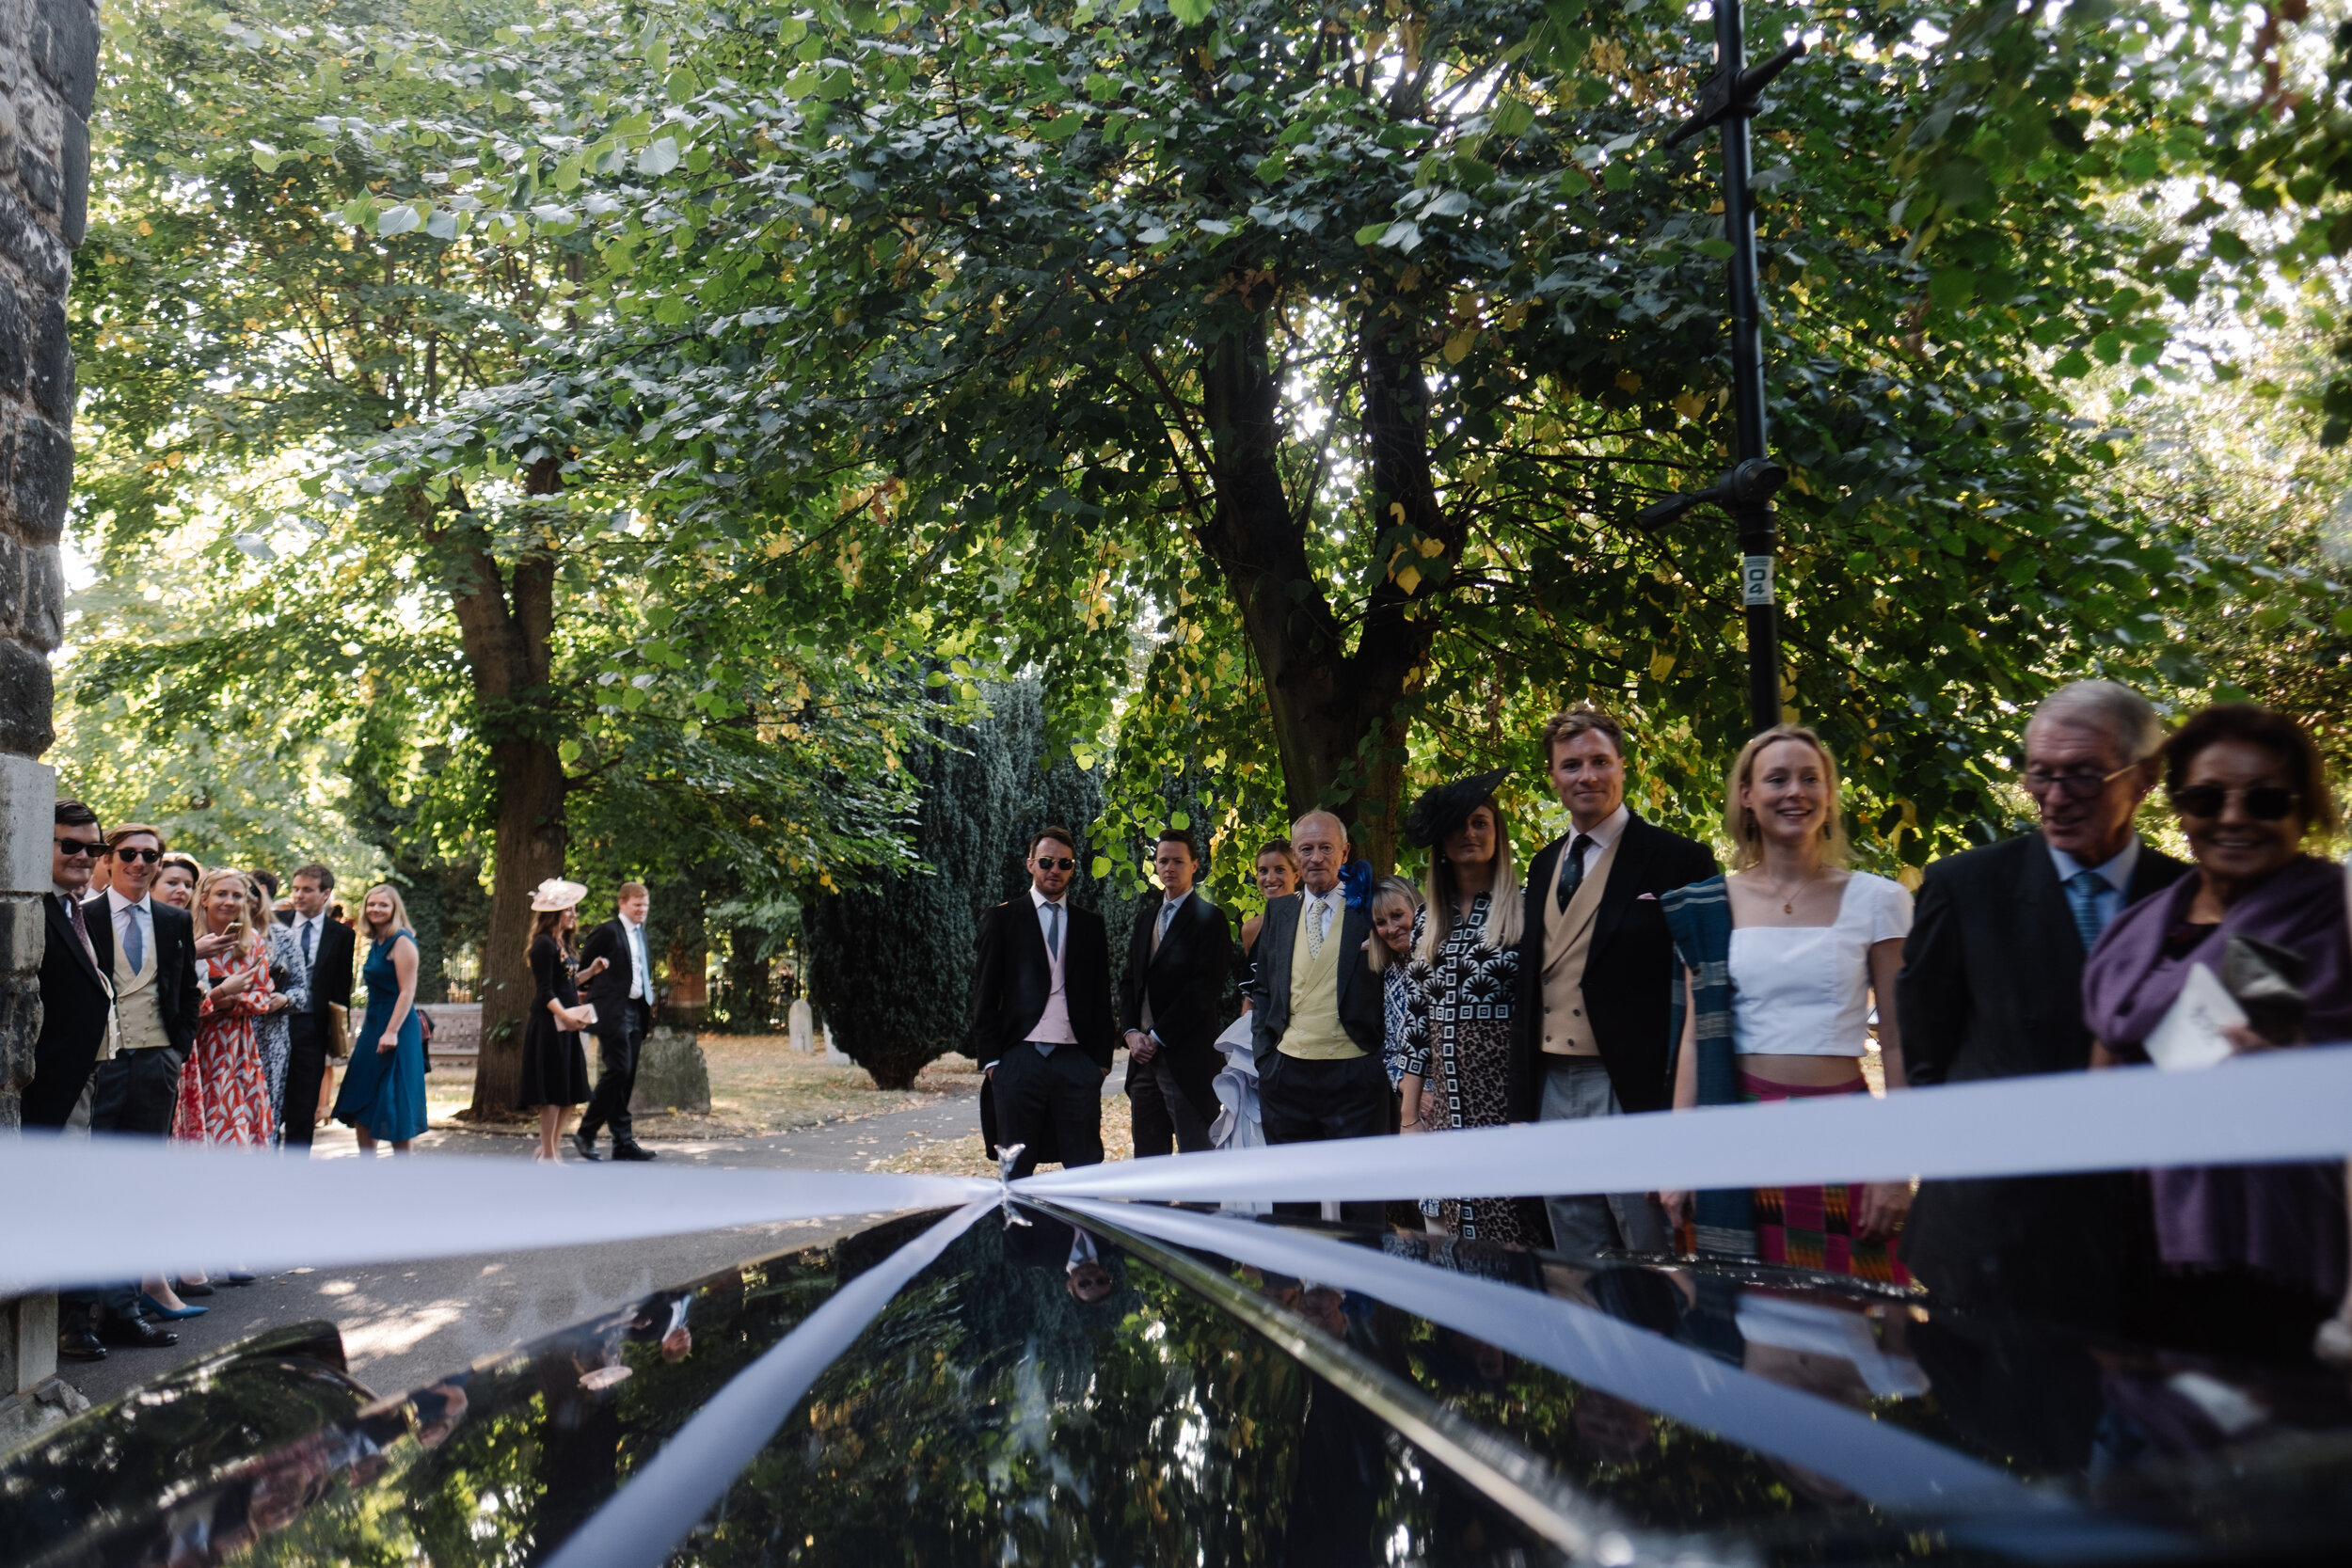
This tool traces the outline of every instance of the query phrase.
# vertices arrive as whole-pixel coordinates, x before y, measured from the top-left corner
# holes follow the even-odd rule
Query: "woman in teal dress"
[[[409,1153],[411,1141],[426,1128],[424,1040],[414,1005],[420,956],[404,903],[395,888],[381,884],[369,891],[362,905],[361,928],[371,944],[361,973],[368,993],[367,1013],[353,1037],[351,1054],[331,1115],[354,1127],[361,1152],[372,1154],[378,1140],[389,1142],[395,1154]]]

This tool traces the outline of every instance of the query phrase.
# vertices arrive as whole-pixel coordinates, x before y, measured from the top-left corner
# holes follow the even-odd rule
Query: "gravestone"
[[[814,1032],[813,1010],[805,998],[796,998],[790,1005],[788,1011],[788,1026],[791,1050],[798,1054],[812,1054],[816,1049]]]
[[[707,1116],[711,1107],[707,1065],[695,1033],[657,1025],[642,1043],[630,1105],[631,1116],[646,1116],[665,1111]]]

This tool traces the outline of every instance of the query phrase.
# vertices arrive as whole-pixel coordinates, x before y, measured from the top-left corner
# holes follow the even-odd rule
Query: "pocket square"
[[[1645,891],[1637,895],[1637,901],[1656,901],[1656,895]]]

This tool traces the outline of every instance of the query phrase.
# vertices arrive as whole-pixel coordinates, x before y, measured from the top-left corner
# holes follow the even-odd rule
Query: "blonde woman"
[[[1661,901],[1683,964],[1688,1007],[1674,1070],[1676,1108],[1867,1094],[1862,1069],[1873,997],[1880,999],[1879,1039],[1887,1085],[1902,1087],[1902,1057],[1892,997],[1912,917],[1911,894],[1889,879],[1847,869],[1836,759],[1811,730],[1785,723],[1757,735],[1745,745],[1727,778],[1725,832],[1735,847],[1731,874],[1674,891]],[[1672,1220],[1694,1218],[1699,1250],[1896,1283],[1909,1282],[1892,1246],[1911,1199],[1907,1181],[1659,1195]]]
[[[1374,931],[1368,949],[1369,967],[1380,977],[1383,989],[1385,1064],[1394,1091],[1401,1092],[1409,1022],[1409,969],[1416,919],[1422,908],[1422,895],[1406,879],[1391,875],[1375,885],[1366,905]],[[1435,1104],[1435,1096],[1423,1096],[1423,1109]],[[1434,1130],[1434,1122],[1417,1130]]]
[[[267,1148],[274,1127],[265,1069],[256,1036],[255,1020],[275,1006],[267,949],[251,918],[251,889],[244,874],[231,868],[216,868],[203,875],[196,887],[195,916],[199,935],[224,939],[213,954],[197,959],[205,985],[194,1046],[180,1076],[173,1136],[182,1141]]]
[[[409,1153],[412,1140],[426,1128],[424,1044],[414,1005],[419,958],[412,927],[398,891],[387,883],[370,889],[362,901],[360,931],[370,945],[360,973],[369,997],[365,1017],[354,1037],[352,1051],[333,1109],[333,1117],[354,1127],[361,1153],[372,1154],[379,1141],[389,1143],[395,1155]]]
[[[1406,837],[1417,847],[1433,847],[1423,906],[1415,921],[1407,982],[1407,1022],[1398,1113],[1403,1132],[1501,1126],[1509,1120],[1513,1026],[1524,912],[1507,828],[1493,793],[1506,774],[1500,769],[1431,788],[1419,799],[1406,819]],[[1525,1198],[1444,1198],[1436,1215],[1454,1235],[1514,1245],[1542,1245],[1549,1239],[1540,1204]]]

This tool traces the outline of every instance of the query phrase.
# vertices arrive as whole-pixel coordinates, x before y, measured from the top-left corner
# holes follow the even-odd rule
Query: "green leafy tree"
[[[530,987],[524,961],[530,888],[568,869],[603,879],[723,858],[760,892],[896,859],[898,714],[914,693],[887,619],[848,617],[843,578],[809,572],[755,516],[706,531],[675,527],[648,501],[647,473],[607,448],[593,465],[539,429],[545,385],[521,378],[563,347],[597,254],[572,225],[532,217],[475,219],[478,200],[437,198],[495,167],[516,195],[577,182],[537,146],[532,93],[571,93],[582,83],[503,52],[497,30],[531,7],[399,8],[400,31],[373,6],[220,11],[169,0],[138,0],[113,13],[96,147],[102,194],[72,308],[87,402],[79,525],[102,572],[72,701],[93,714],[135,703],[156,742],[200,732],[295,763],[316,737],[349,736],[339,765],[440,865],[475,860],[492,867],[476,1113],[509,1107]],[[518,412],[501,443],[475,443],[423,473],[362,461],[391,432],[430,430],[453,399],[506,397]],[[151,593],[169,604],[170,628],[139,619]]]
[[[1600,697],[1637,718],[1671,779],[1706,782],[1744,725],[1733,550],[1720,518],[1635,529],[1642,503],[1719,467],[1727,445],[1719,230],[1708,154],[1658,150],[1712,63],[1686,19],[1632,6],[1512,1],[1378,8],[1089,1],[1030,7],[643,12],[645,69],[543,111],[548,134],[587,162],[573,214],[604,265],[589,288],[604,312],[543,395],[461,409],[477,440],[511,442],[518,408],[561,405],[564,442],[642,454],[678,517],[796,513],[800,537],[926,606],[963,656],[1047,672],[1057,733],[1092,747],[1116,731],[1123,776],[1164,777],[1182,762],[1254,773],[1285,812],[1336,802],[1385,865],[1407,777],[1525,750],[1516,721],[1563,698]],[[2114,484],[2115,433],[2080,427],[2044,346],[2103,324],[2146,233],[2090,181],[2010,202],[1990,186],[1981,229],[1946,236],[1980,277],[1979,295],[1915,254],[1903,183],[1873,153],[1901,141],[1941,67],[1912,37],[1948,8],[1755,9],[1754,40],[1807,29],[1817,52],[1777,89],[1759,160],[1778,450],[1795,470],[1783,505],[1789,701],[1851,756],[1880,852],[1915,862],[1996,816],[1995,763],[2017,705],[2062,676],[2158,663],[2164,613],[2190,601],[2198,566]],[[1138,626],[1152,724],[1124,721]],[[514,219],[522,210],[485,176],[466,191]],[[1661,815],[1703,818],[1695,787]]]

